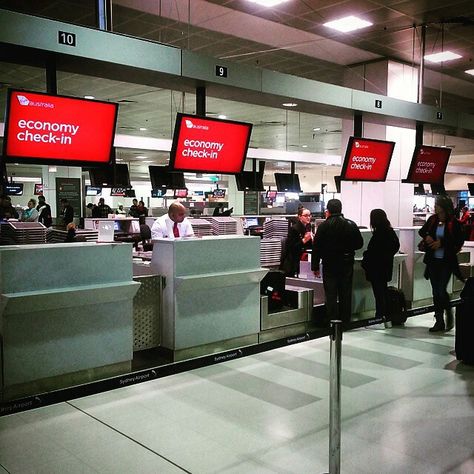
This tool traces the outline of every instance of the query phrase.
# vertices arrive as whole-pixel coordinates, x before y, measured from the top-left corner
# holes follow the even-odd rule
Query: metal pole
[[[342,336],[342,321],[338,320],[331,320],[331,327],[332,331],[330,335],[330,386],[329,423],[329,474],[340,474],[341,416],[341,358]]]

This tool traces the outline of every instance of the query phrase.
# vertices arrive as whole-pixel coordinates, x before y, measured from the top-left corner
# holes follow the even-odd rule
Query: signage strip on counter
[[[89,383],[0,403],[0,416],[3,416],[91,395],[172,375],[220,363],[303,342],[329,336],[331,328],[319,328],[304,333],[290,336],[272,341],[265,342],[221,352],[183,361],[171,363],[161,366],[143,370]],[[364,327],[379,322],[372,318],[351,322],[348,330]],[[411,317],[433,311],[433,305],[407,310],[407,316]],[[459,305],[460,299],[451,302],[453,306]]]

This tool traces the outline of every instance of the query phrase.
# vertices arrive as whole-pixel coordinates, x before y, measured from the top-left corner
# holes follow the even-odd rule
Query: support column
[[[353,121],[343,119],[342,150],[346,149],[349,137],[363,131],[363,137],[376,139],[387,140],[397,142],[394,151],[386,182],[341,182],[341,197],[344,215],[353,220],[358,224],[369,227],[370,217],[370,211],[375,208],[381,208],[385,210],[392,225],[396,227],[407,226],[412,226],[412,212],[414,189],[412,184],[400,183],[406,177],[415,145],[415,131],[411,129],[382,125],[368,122],[364,117],[360,117],[356,111]],[[358,73],[350,76],[359,78],[357,85],[348,80],[344,85],[413,102],[417,102],[417,70],[409,66],[389,61],[383,61],[355,67]]]

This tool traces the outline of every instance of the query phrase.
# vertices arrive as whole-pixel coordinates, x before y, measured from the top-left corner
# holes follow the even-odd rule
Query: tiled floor
[[[328,471],[328,417],[329,339],[324,338],[93,396],[0,418],[0,473],[184,473],[322,473]],[[433,323],[430,315],[409,319],[405,327],[386,330],[363,329],[344,334],[343,348],[342,401],[343,424],[342,437],[342,472],[350,474],[474,473],[474,368],[457,362],[451,352],[454,344],[453,332],[440,335],[429,334],[426,329]]]

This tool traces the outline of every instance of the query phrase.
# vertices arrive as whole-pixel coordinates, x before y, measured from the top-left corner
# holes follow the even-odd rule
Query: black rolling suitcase
[[[261,280],[260,289],[260,294],[268,296],[268,308],[269,312],[276,312],[282,310],[286,302],[285,288],[286,278],[284,272],[279,270],[270,270],[265,277]]]
[[[461,303],[456,308],[455,333],[455,348],[456,358],[468,364],[474,364],[474,278],[472,277],[467,279],[464,288],[461,293]]]
[[[387,288],[386,304],[387,306],[387,319],[392,322],[392,325],[403,325],[407,319],[406,302],[404,294],[402,290],[395,287],[391,286]]]

